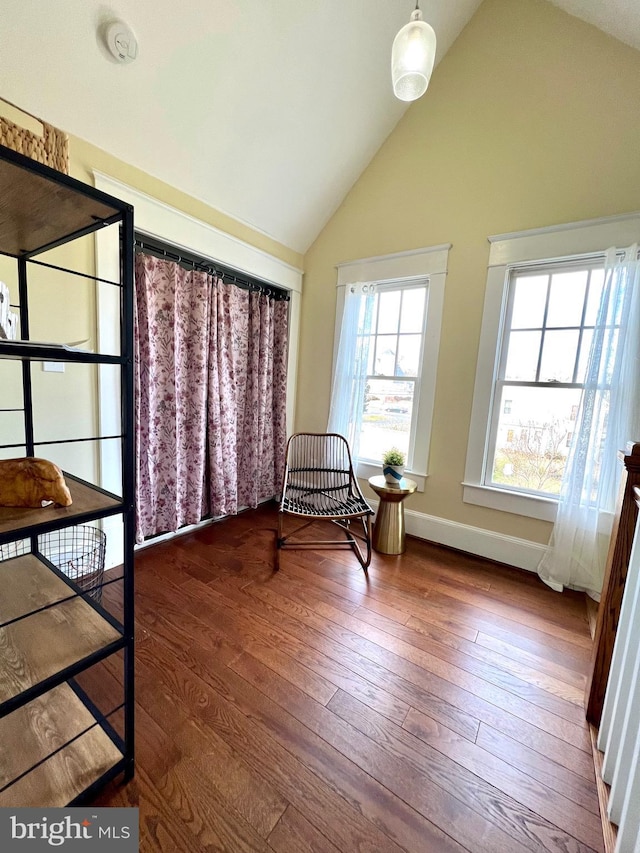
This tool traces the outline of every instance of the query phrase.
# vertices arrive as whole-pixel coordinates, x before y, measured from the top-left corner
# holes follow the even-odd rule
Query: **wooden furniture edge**
[[[602,774],[603,754],[599,751],[597,746],[598,730],[593,724],[589,724],[590,735],[594,765],[597,793],[601,819],[604,843],[605,853],[614,853],[617,837],[617,830],[614,824],[609,821],[607,815],[609,795],[609,787],[602,778]]]
[[[592,656],[585,691],[585,707],[587,721],[599,727],[624,588],[638,514],[638,507],[634,490],[636,486],[640,486],[640,442],[627,444],[626,452],[620,451],[618,455],[624,465],[607,558],[601,598],[598,611]]]

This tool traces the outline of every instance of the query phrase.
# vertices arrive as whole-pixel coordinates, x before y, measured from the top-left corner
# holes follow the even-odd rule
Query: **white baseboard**
[[[405,509],[405,524],[407,533],[416,537],[535,573],[546,546],[531,541],[494,532],[419,512]],[[377,502],[369,501],[373,508],[377,508]]]
[[[181,528],[177,531],[173,531],[157,535],[140,543],[136,543],[134,547],[135,551],[143,550],[148,547],[162,543],[201,529],[210,525],[220,519],[206,519],[197,523],[185,526]]]

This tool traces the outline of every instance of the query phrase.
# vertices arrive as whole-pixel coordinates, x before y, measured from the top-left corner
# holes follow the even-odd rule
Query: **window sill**
[[[527,495],[475,483],[463,482],[463,502],[551,522],[555,521],[557,509],[557,500],[549,498]]]
[[[373,476],[382,475],[382,464],[360,461],[356,463],[356,471],[358,478],[366,480]],[[424,492],[425,484],[428,475],[405,470],[405,476],[413,480],[417,483],[417,492]]]

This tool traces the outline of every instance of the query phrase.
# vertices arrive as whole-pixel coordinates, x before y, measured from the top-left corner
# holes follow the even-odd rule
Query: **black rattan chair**
[[[336,434],[299,433],[290,437],[287,446],[285,470],[279,511],[275,569],[279,568],[280,552],[284,548],[298,549],[351,548],[366,573],[371,559],[371,523],[373,511],[363,496],[354,472],[348,443],[343,436]],[[344,539],[322,539],[313,541],[297,537],[303,530],[318,521],[332,522],[346,534]],[[294,516],[306,520],[284,536],[284,515]],[[361,550],[358,539],[366,545],[366,554]]]

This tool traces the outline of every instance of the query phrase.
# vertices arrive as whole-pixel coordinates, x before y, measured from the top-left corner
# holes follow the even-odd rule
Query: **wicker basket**
[[[20,153],[36,161],[49,166],[68,175],[69,168],[68,147],[68,137],[65,133],[7,101],[1,100],[9,106],[22,112],[39,122],[43,126],[41,135],[20,126],[7,118],[0,116],[0,144]]]

